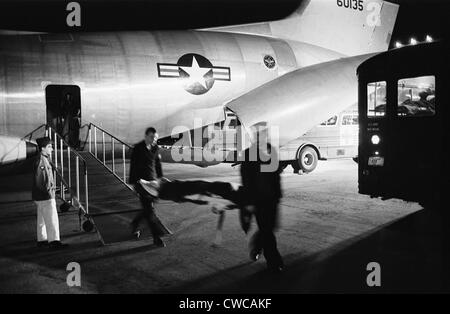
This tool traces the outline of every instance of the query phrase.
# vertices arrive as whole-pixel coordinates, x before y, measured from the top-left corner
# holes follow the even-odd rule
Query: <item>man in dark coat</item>
[[[261,140],[261,134],[258,133],[256,143],[246,150],[244,155],[245,159],[240,168],[242,181],[243,191],[247,204],[247,210],[254,213],[259,230],[252,237],[249,244],[250,258],[255,261],[259,258],[260,254],[263,253],[269,270],[277,272],[281,271],[284,266],[282,258],[278,250],[274,232],[277,226],[278,220],[278,206],[282,195],[280,179],[280,167],[269,167],[269,164],[277,164],[278,158],[277,153],[273,147],[268,143],[267,139]]]
[[[147,182],[159,180],[163,175],[161,163],[161,157],[159,152],[159,148],[157,144],[158,135],[154,127],[149,127],[145,133],[145,139],[134,146],[131,157],[130,166],[130,175],[129,182],[134,185],[136,191],[139,195],[143,209],[135,218],[132,223],[132,230],[134,235],[139,238],[141,233],[138,229],[142,219],[146,220],[153,236],[154,244],[160,247],[166,246],[160,237],[165,234],[165,229],[158,217],[156,216],[154,208],[154,198],[144,191],[139,181]]]
[[[66,93],[63,98],[60,105],[61,109],[62,121],[62,130],[60,134],[61,134],[64,140],[68,143],[70,143],[70,125],[72,118],[72,112],[74,104],[72,94],[68,93]]]

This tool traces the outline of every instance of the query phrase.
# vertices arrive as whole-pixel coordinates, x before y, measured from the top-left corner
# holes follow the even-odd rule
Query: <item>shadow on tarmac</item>
[[[237,266],[165,291],[169,293],[274,293],[400,293],[436,293],[449,292],[448,253],[448,232],[444,227],[448,218],[437,212],[421,210],[396,221],[377,228],[367,233],[340,243],[332,248],[313,255],[293,254],[284,256],[286,267],[282,274],[273,274],[266,271],[262,262],[260,271],[248,276],[248,267],[256,267],[246,264]],[[381,287],[368,287],[366,280],[370,272],[366,268],[369,262],[378,262],[381,268]]]

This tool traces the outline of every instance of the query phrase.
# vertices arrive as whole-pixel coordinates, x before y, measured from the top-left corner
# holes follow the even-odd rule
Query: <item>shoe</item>
[[[139,229],[137,232],[136,230],[133,234],[133,235],[137,241],[139,239],[141,235],[141,231]]]
[[[44,240],[46,241],[39,241],[37,242],[37,246],[38,248],[47,247],[48,245],[48,241]]]
[[[154,245],[158,247],[166,247],[166,246],[162,239],[158,237],[159,238],[155,238],[154,241]]]
[[[63,244],[62,242],[58,241],[53,241],[49,243],[49,244],[50,249],[56,249],[54,250],[64,249],[68,247],[68,244]]]
[[[255,262],[258,261],[261,255],[261,251],[259,250],[251,250],[249,254],[250,259]]]

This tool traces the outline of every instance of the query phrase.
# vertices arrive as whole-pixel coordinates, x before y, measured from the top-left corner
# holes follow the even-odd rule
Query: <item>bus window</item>
[[[320,124],[322,126],[332,126],[336,125],[338,116],[334,116],[332,117],[326,121]]]
[[[433,116],[435,113],[435,76],[423,76],[419,77],[402,79],[398,81],[398,111],[397,109],[398,116]]]
[[[358,115],[354,115],[348,114],[350,115],[344,115],[342,119],[342,123],[341,124],[345,126],[354,125],[358,125]]]
[[[375,117],[384,116],[386,111],[386,84],[385,80],[380,82],[375,82],[367,84],[367,117]]]

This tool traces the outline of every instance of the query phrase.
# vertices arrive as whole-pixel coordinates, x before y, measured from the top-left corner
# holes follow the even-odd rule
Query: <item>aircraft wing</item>
[[[272,139],[272,144],[281,146],[301,136],[313,127],[326,120],[331,116],[345,109],[351,104],[357,103],[358,92],[356,69],[359,64],[374,54],[345,58],[295,70],[267,83],[228,103],[226,107],[236,114],[251,141],[251,126],[265,121],[272,131],[279,132],[277,137]],[[273,141],[279,139],[279,144]]]

